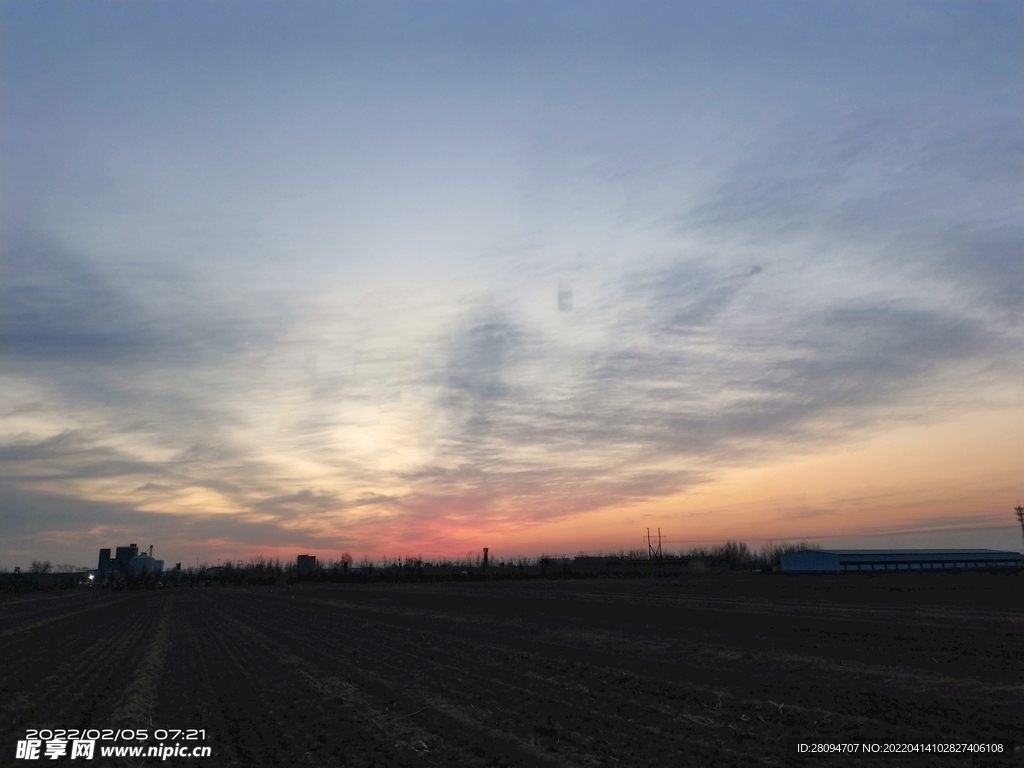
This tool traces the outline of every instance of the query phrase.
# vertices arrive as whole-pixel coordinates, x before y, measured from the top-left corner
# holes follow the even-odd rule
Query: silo
[[[164,561],[154,559],[149,554],[144,553],[133,558],[130,562],[130,573],[134,576],[159,576],[163,570]]]

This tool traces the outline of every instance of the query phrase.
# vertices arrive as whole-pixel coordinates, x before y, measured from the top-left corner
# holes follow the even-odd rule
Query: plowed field
[[[5,599],[0,605],[0,764],[28,765],[13,756],[27,728],[203,729],[213,757],[165,760],[168,765],[249,766],[504,766],[858,765],[866,761],[850,757],[798,758],[787,751],[792,740],[862,742],[1024,741],[1024,579],[1010,575],[961,574],[817,577],[713,573],[673,581],[617,580],[191,588],[119,592],[92,590]],[[973,765],[971,758],[932,756],[869,761],[895,765]],[[119,765],[157,765],[156,757],[120,759]],[[85,765],[116,764],[97,755],[93,760],[68,761]]]

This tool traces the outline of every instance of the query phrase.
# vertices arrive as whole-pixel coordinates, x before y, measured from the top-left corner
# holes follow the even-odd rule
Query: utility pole
[[[1018,520],[1021,525],[1022,529],[1022,536],[1024,536],[1024,506],[1019,504],[1015,508],[1016,515]]]

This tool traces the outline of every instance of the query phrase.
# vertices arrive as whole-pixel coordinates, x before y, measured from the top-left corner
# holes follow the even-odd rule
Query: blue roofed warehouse
[[[1022,567],[1022,554],[1015,552],[980,549],[974,550],[958,549],[942,550],[919,549],[915,550],[802,550],[781,556],[781,571],[794,573],[831,572],[912,571],[999,569],[1016,569]]]

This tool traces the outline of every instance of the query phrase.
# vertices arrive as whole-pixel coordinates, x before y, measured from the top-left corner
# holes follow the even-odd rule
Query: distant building
[[[137,544],[133,543],[127,546],[116,547],[114,558],[110,556],[111,549],[107,548],[100,549],[96,572],[96,576],[104,583],[108,579],[114,579],[131,576],[158,577],[162,574],[165,561],[154,559],[152,555],[152,545],[147,552],[139,553]]]
[[[107,574],[116,569],[117,561],[110,557],[111,552],[111,548],[102,548],[99,552],[97,571],[97,576],[102,579]]]
[[[164,568],[164,560],[154,559],[150,554],[144,553],[133,558],[130,562],[130,573],[134,576],[160,576]]]
[[[133,543],[126,547],[122,546],[116,548],[114,560],[119,564],[119,569],[122,574],[129,574],[131,567],[131,562],[139,553],[137,544]]]
[[[983,549],[977,550],[963,550],[959,549],[941,550],[920,549],[916,550],[804,550],[781,555],[781,568],[782,572],[801,573],[907,571],[1010,569],[1022,567],[1022,555],[1018,553]]]
[[[299,555],[297,559],[297,573],[300,575],[312,575],[316,569],[316,557],[311,555],[307,555]]]

